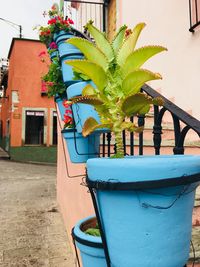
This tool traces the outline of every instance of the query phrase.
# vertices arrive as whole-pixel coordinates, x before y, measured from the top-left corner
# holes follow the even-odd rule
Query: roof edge
[[[41,41],[36,39],[22,38],[13,38],[12,40],[8,54],[8,59],[9,59],[14,45],[15,41],[27,41],[36,42],[43,43]]]

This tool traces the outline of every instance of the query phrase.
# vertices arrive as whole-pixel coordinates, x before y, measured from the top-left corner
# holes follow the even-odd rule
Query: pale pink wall
[[[94,214],[91,200],[90,195],[87,187],[81,185],[82,179],[85,175],[85,164],[75,164],[71,163],[69,157],[66,145],[64,140],[64,147],[62,140],[61,129],[58,122],[58,140],[57,171],[57,198],[60,209],[67,231],[70,242],[71,240],[71,230],[77,222],[77,221],[86,217]],[[69,178],[67,174],[67,170],[66,166],[64,148],[66,153],[67,159],[67,163],[69,171],[70,176],[82,174],[84,175],[82,177],[74,178]],[[58,113],[58,118],[60,121],[60,117]]]
[[[192,110],[192,115],[199,119],[200,119],[200,104],[199,106],[200,95],[200,29],[193,34],[189,30],[189,9],[188,0],[180,0],[176,1],[172,0],[153,0],[149,1],[145,0],[118,0],[118,25],[127,24],[132,28],[137,22],[145,22],[147,25],[143,32],[137,46],[140,46],[150,44],[159,44],[167,47],[169,52],[160,54],[151,60],[145,67],[149,67],[153,71],[161,73],[163,77],[163,81],[156,81],[151,83],[152,87],[161,89],[162,94],[168,97],[174,97],[176,104],[186,110]]]

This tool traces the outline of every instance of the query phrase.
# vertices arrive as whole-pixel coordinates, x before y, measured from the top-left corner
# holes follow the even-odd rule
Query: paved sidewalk
[[[0,147],[0,159],[9,159],[9,156],[7,152],[5,151]]]
[[[0,267],[40,267],[44,266],[53,267],[75,267],[73,256],[69,247],[68,241],[61,217],[57,210],[55,185],[56,181],[56,167],[17,163],[6,160],[1,160],[0,163]]]
[[[0,163],[0,267],[75,267],[73,256],[69,247],[66,234],[60,214],[58,212],[56,202],[56,191],[55,187],[56,179],[56,167],[52,166],[45,166],[30,164],[18,163],[6,160],[1,160]],[[193,229],[193,242],[196,252],[196,263],[195,267],[200,267],[200,209],[198,201],[200,198],[200,188],[198,188],[196,205],[197,207],[194,214],[193,221],[196,225]],[[190,256],[193,257],[192,251]],[[192,267],[192,265],[187,266]]]

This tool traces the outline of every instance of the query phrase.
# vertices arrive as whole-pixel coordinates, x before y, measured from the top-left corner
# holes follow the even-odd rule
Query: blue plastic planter
[[[73,76],[73,71],[71,66],[66,64],[65,62],[66,60],[81,59],[83,58],[83,55],[79,49],[78,49],[74,46],[70,44],[66,43],[66,41],[74,36],[73,34],[64,32],[65,31],[61,31],[60,33],[54,35],[55,42],[57,43],[58,47],[59,54],[61,63],[63,78],[63,80],[67,86],[71,85],[71,84],[79,82],[78,80],[73,80],[74,74]]]
[[[80,50],[74,46],[70,44],[66,43],[67,40],[73,37],[74,37],[74,35],[70,33],[67,33],[63,31],[61,31],[61,32],[55,35],[54,37],[56,44],[57,42],[58,48],[58,49],[60,57],[61,57],[74,54],[82,54]]]
[[[83,137],[82,134],[76,132],[76,130],[72,129],[64,129],[63,131],[62,129],[62,134],[66,142],[71,162],[74,163],[82,163],[86,162],[89,158],[93,158],[98,157],[99,153],[99,149],[100,141],[99,135],[95,134],[94,136],[93,134],[87,137]]]
[[[93,106],[91,105],[79,103],[80,104],[73,104],[72,107],[73,112],[74,116],[74,119],[76,127],[78,133],[80,133],[82,132],[82,128],[85,122],[89,117],[93,117],[97,122],[101,122],[100,121],[99,117]],[[68,87],[67,90],[66,89],[68,99],[69,99],[75,96],[79,96],[82,95],[82,91],[85,86],[92,82],[79,82]]]
[[[74,80],[73,78],[74,76],[73,71],[71,66],[67,64],[66,63],[67,60],[80,59],[84,57],[82,55],[74,54],[75,55],[71,55],[65,56],[61,58],[61,66],[63,78],[63,80],[66,86],[68,86],[75,83],[80,82],[80,80]]]
[[[63,101],[66,100],[67,97],[63,95],[63,96],[56,95],[54,99],[55,99],[55,101],[57,104],[57,106],[59,110],[61,117],[62,120],[64,120],[64,116],[66,109],[63,105]]]
[[[83,267],[107,267],[106,261],[105,260],[105,256],[101,239],[100,237],[92,236],[84,233],[84,229],[85,225],[91,224],[92,221],[93,223],[94,217],[89,217],[87,218],[82,220],[78,222],[72,231],[72,235],[75,240],[75,245],[79,248]]]
[[[194,203],[195,190],[200,180],[200,156],[180,155],[175,155],[171,156],[147,156],[129,157],[122,159],[111,159],[105,158],[87,160],[88,185],[96,189],[96,194],[98,209],[106,238],[111,262],[111,266],[120,267],[156,267],[183,267],[187,262],[189,255],[192,224],[192,211]]]

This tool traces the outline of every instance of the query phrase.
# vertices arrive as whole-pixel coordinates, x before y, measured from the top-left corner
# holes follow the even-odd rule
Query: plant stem
[[[123,158],[124,156],[124,149],[123,144],[122,133],[121,131],[117,131],[116,133],[115,131],[115,135],[116,149],[116,156],[114,157],[119,158]]]

